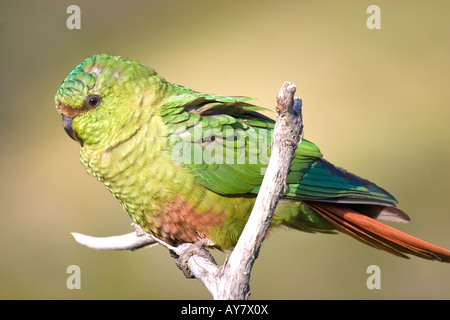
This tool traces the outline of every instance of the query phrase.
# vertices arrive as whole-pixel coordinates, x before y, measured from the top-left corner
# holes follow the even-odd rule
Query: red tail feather
[[[348,234],[353,237],[369,245],[402,257],[409,258],[404,254],[411,254],[425,259],[436,260],[444,262],[450,262],[450,251],[439,247],[419,239],[388,226],[353,210],[344,205],[311,201],[307,201],[308,205],[321,216],[333,225],[338,230]]]

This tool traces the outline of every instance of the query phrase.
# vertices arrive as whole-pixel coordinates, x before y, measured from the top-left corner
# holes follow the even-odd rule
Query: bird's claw
[[[188,264],[189,259],[194,255],[200,256],[216,264],[217,264],[214,258],[211,254],[205,247],[211,245],[211,240],[205,238],[189,245],[186,249],[182,251],[180,255],[178,255],[171,251],[171,255],[177,258],[176,264],[181,271],[182,271],[186,278],[195,278],[194,274],[190,271]]]

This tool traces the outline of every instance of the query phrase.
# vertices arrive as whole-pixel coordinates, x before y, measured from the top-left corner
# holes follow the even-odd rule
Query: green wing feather
[[[200,93],[177,85],[177,93],[170,98],[169,102],[162,106],[160,114],[170,134],[173,156],[189,168],[199,182],[214,192],[227,195],[254,194],[258,193],[271,152],[270,145],[275,121],[260,113],[266,109],[247,103],[252,98],[244,97],[231,97]],[[383,189],[370,182],[333,165],[324,159],[319,149],[305,138],[298,147],[291,165],[291,171],[287,178],[288,188],[284,195],[287,198],[333,202],[395,206],[396,199]]]

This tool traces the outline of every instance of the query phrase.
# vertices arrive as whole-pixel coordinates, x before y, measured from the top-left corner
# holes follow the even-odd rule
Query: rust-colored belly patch
[[[222,226],[226,218],[225,212],[219,212],[212,208],[205,212],[200,212],[197,210],[190,204],[179,196],[172,202],[167,204],[165,212],[153,219],[153,224],[155,235],[162,240],[172,245],[177,245],[184,242],[194,243],[208,236],[215,227]]]

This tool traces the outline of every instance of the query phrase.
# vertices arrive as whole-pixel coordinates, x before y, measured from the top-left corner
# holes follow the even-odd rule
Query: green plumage
[[[251,98],[204,94],[166,81],[152,69],[133,62],[103,54],[89,58],[72,71],[62,84],[54,98],[66,130],[81,146],[81,160],[89,173],[104,183],[119,201],[131,218],[145,230],[170,243],[192,242],[207,236],[218,248],[229,249],[234,245],[245,224],[261,184],[270,154],[270,144],[274,121],[260,112],[265,110],[250,103]],[[393,220],[405,220],[405,215],[394,209],[396,201],[389,193],[372,183],[335,166],[323,159],[320,150],[312,143],[304,139],[297,148],[287,181],[289,187],[279,204],[273,220],[273,226],[284,225],[300,230],[330,232],[335,228],[308,206],[308,201],[345,203],[351,206],[368,205],[368,215]]]

